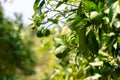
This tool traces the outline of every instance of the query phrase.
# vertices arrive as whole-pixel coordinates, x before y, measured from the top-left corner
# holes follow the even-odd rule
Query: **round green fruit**
[[[56,55],[57,58],[61,59],[66,57],[66,51],[58,53]]]
[[[61,46],[59,47],[55,50],[55,54],[57,58],[62,59],[66,57],[69,51],[68,50],[65,46]]]
[[[49,36],[50,34],[50,30],[49,29],[45,29],[44,32],[44,36]]]
[[[43,35],[42,30],[37,30],[36,32],[36,36],[39,37],[43,37]]]
[[[100,24],[102,20],[102,14],[100,14],[100,13],[96,11],[92,11],[90,14],[90,19],[93,24]]]

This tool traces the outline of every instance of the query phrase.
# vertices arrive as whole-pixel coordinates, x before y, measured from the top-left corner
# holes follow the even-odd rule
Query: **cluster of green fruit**
[[[41,37],[46,36],[46,37],[50,35],[50,30],[42,27],[40,28],[38,27],[34,29],[34,33],[35,32],[37,37]]]

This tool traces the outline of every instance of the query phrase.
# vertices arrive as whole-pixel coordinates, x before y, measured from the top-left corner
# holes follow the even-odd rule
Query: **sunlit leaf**
[[[95,75],[87,77],[85,80],[97,80],[102,76],[99,74],[95,74]]]
[[[67,27],[63,27],[61,33],[62,35],[66,34],[70,34],[71,32],[71,30]]]
[[[118,0],[119,5],[120,7],[120,0]]]
[[[36,11],[38,7],[38,5],[40,1],[41,0],[35,0],[34,5],[33,4],[34,11]]]
[[[98,8],[94,2],[88,1],[86,1],[82,4],[84,4],[84,6],[87,11],[96,11]]]
[[[110,55],[104,52],[100,51],[99,52],[98,54],[105,57],[110,57]]]
[[[103,61],[96,61],[98,62],[94,62],[88,63],[92,66],[102,66],[103,65]]]
[[[45,4],[45,0],[42,0],[38,7],[38,14],[42,13],[41,12],[41,10],[44,4]]]
[[[115,3],[113,3],[110,7],[109,15],[109,19],[112,26],[112,24],[117,15],[119,7],[118,9],[118,6],[116,1]]]
[[[59,38],[54,38],[55,42],[58,44],[64,44],[63,40]]]

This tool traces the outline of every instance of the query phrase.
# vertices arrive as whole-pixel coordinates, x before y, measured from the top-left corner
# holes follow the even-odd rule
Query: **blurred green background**
[[[11,19],[10,17],[6,17],[4,14],[4,10],[2,5],[0,5],[0,80],[40,80],[44,78],[46,73],[46,75],[47,75],[51,73],[53,70],[53,66],[56,65],[56,61],[55,63],[56,57],[52,54],[50,53],[54,52],[51,50],[55,47],[51,45],[55,44],[54,43],[52,39],[52,36],[41,38],[41,39],[36,37],[33,32],[31,28],[27,26],[23,23],[23,19],[22,14],[19,13],[15,13],[14,15],[15,19]]]

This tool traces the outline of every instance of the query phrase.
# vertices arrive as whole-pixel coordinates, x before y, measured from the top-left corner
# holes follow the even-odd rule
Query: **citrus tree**
[[[120,0],[35,0],[35,2],[33,6],[34,12],[33,16],[32,17],[33,22],[31,27],[34,31],[38,37],[51,36],[52,36],[55,43],[55,45],[54,43],[55,48],[53,52],[56,56],[58,59],[59,65],[55,66],[55,70],[51,75],[47,76],[46,76],[45,80],[85,80],[83,79],[90,80],[97,80],[95,79],[104,80],[111,80],[111,79],[115,80],[119,80],[120,78]],[[56,30],[56,32],[53,31]]]
[[[34,66],[36,65],[35,56],[32,49],[31,48],[33,45],[32,39],[30,38],[31,34],[30,36],[30,31],[25,28],[22,21],[22,16],[17,14],[15,14],[16,18],[16,20],[13,20],[9,18],[6,18],[4,14],[4,11],[1,5],[0,6],[0,80],[16,80],[16,75],[21,74],[30,75],[34,73]]]

